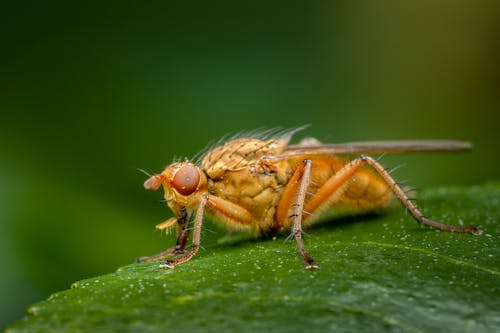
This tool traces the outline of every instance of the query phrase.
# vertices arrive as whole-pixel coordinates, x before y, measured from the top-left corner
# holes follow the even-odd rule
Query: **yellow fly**
[[[312,223],[326,211],[344,209],[357,213],[365,213],[387,207],[393,198],[398,198],[418,223],[450,232],[462,232],[480,235],[482,230],[474,226],[457,226],[445,224],[426,218],[378,161],[365,155],[352,159],[347,158],[351,154],[453,151],[462,151],[471,149],[471,143],[458,141],[385,141],[336,144],[324,144],[313,138],[307,138],[295,145],[288,144],[295,131],[288,131],[269,136],[261,135],[236,138],[221,144],[204,154],[199,163],[187,161],[171,163],[162,173],[151,176],[144,184],[145,189],[156,190],[163,185],[166,202],[174,214],[172,218],[156,226],[160,229],[167,229],[177,225],[177,241],[175,246],[156,255],[138,258],[139,262],[170,258],[161,266],[170,267],[189,261],[197,252],[200,245],[200,236],[204,215],[208,214],[231,230],[243,230],[261,234],[272,235],[288,230],[296,241],[307,268],[318,268],[317,264],[308,253],[302,242],[302,229]],[[194,219],[192,246],[189,250],[185,250],[190,230],[189,226],[192,215]]]

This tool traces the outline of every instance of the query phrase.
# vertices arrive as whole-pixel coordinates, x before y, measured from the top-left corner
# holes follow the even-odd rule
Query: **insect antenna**
[[[139,168],[135,169],[146,175],[149,177],[153,176],[152,175],[144,170],[144,169]]]

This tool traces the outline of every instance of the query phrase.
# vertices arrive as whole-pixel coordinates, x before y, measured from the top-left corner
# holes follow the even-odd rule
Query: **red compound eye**
[[[200,179],[200,174],[198,170],[195,166],[191,165],[187,165],[180,168],[176,173],[173,180],[172,185],[180,194],[185,195],[189,195],[193,193],[197,189]]]

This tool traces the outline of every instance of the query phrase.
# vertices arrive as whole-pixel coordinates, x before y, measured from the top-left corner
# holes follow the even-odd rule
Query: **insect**
[[[203,220],[205,215],[209,215],[228,229],[254,232],[258,234],[273,235],[286,231],[290,232],[308,269],[319,267],[307,251],[302,240],[303,228],[317,221],[328,210],[346,209],[354,213],[367,213],[386,207],[395,197],[402,203],[418,223],[441,230],[479,235],[483,232],[476,226],[458,226],[446,224],[426,218],[384,167],[375,159],[364,154],[443,151],[462,151],[471,149],[471,143],[458,141],[385,141],[336,144],[324,144],[313,138],[306,138],[294,145],[288,143],[296,130],[270,135],[252,135],[231,139],[206,152],[198,162],[178,161],[167,166],[163,172],[151,176],[144,184],[145,189],[156,190],[163,185],[165,200],[175,216],[157,225],[158,229],[178,228],[176,245],[156,255],[138,258],[138,262],[167,259],[161,266],[170,268],[188,261],[196,254],[199,248]],[[186,251],[186,245],[189,237],[191,219],[193,225],[192,247]],[[355,153],[358,157],[352,158]]]

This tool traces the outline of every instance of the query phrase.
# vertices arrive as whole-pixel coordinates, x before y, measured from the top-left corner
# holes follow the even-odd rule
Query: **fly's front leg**
[[[303,165],[296,170],[282,194],[278,207],[276,215],[276,219],[280,224],[288,218],[292,219],[292,232],[291,236],[295,238],[299,250],[306,264],[306,269],[317,268],[319,267],[315,261],[311,257],[306,250],[302,240],[302,218],[305,199],[311,179],[311,170],[312,160],[304,160]],[[292,206],[292,215],[287,216],[290,206]]]
[[[174,259],[166,261],[161,267],[172,268],[177,265],[187,262],[198,252],[200,245],[202,224],[205,211],[207,208],[211,213],[229,226],[239,227],[242,228],[251,226],[252,218],[251,214],[247,210],[240,206],[215,196],[207,194],[201,196],[199,204],[196,211],[195,219],[193,229],[193,236],[191,249]]]
[[[347,164],[328,180],[323,185],[307,203],[305,210],[309,212],[314,212],[321,206],[326,203],[333,203],[341,197],[348,185],[350,180],[362,166],[367,165],[371,166],[382,178],[396,196],[408,210],[418,223],[442,230],[453,232],[472,233],[470,234],[479,235],[483,232],[478,228],[474,226],[459,226],[449,225],[426,218],[423,214],[408,198],[404,192],[379,162],[372,158],[367,156],[363,156],[354,160]]]
[[[178,254],[183,253],[189,236],[189,216],[185,208],[183,208],[180,212],[180,214],[178,220],[178,226],[177,239],[176,244],[174,248],[175,249],[175,253]]]
[[[157,260],[164,259],[183,253],[186,244],[189,236],[189,220],[187,211],[185,209],[181,209],[179,215],[177,218],[177,238],[176,245],[164,251],[154,255],[141,257],[137,259],[138,263],[153,261]]]
[[[193,236],[192,245],[191,249],[175,259],[166,261],[166,262],[160,265],[160,267],[167,268],[172,268],[176,265],[184,263],[188,261],[198,252],[200,244],[201,234],[201,230],[203,219],[204,212],[208,197],[208,195],[202,195],[196,213],[193,230]],[[182,249],[183,248],[187,240],[188,233],[183,241]]]

